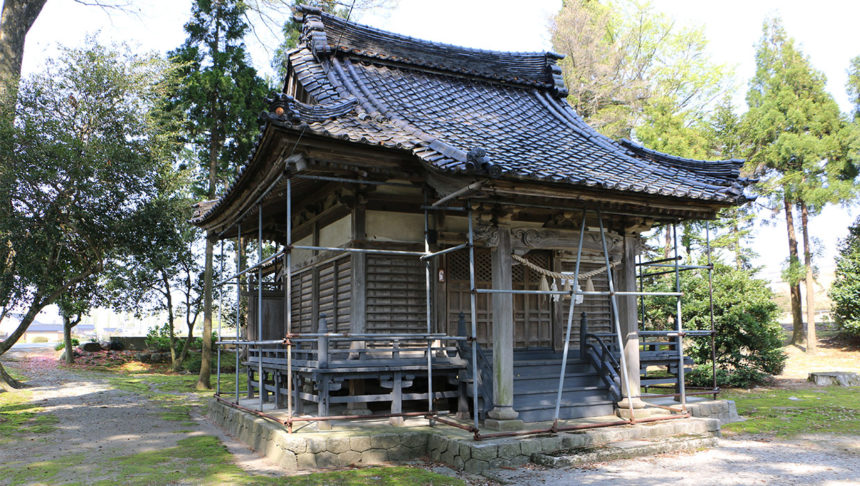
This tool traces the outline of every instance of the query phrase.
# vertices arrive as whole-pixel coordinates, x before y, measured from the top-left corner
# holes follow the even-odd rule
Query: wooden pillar
[[[494,408],[488,412],[487,425],[491,427],[508,428],[498,423],[502,421],[511,421],[517,418],[518,414],[513,408],[514,388],[513,373],[514,369],[513,340],[514,321],[513,316],[513,295],[509,293],[493,293],[492,298],[493,349],[493,380]],[[492,289],[512,289],[511,231],[507,228],[498,228],[498,245],[492,249]]]
[[[366,333],[366,283],[367,265],[366,254],[360,253],[351,253],[351,285],[350,333]],[[357,203],[352,212],[352,238],[354,246],[361,246],[361,242],[366,241],[365,206]],[[349,402],[347,406],[349,414],[370,415],[371,411],[364,402]],[[366,393],[364,380],[349,380],[349,396],[358,396]],[[351,348],[365,348],[364,342],[351,342]],[[358,353],[350,354],[350,359],[356,359],[360,357]]]
[[[616,296],[622,337],[622,347],[625,354],[628,378],[631,390],[627,390],[626,384],[622,381],[622,394],[624,398],[619,404],[620,408],[628,407],[626,397],[632,397],[634,408],[642,408],[646,405],[639,399],[640,393],[640,364],[638,330],[638,323],[637,300],[636,296]],[[617,272],[618,278],[617,291],[634,292],[638,291],[635,262],[639,247],[639,233],[628,233],[623,236],[622,261]]]

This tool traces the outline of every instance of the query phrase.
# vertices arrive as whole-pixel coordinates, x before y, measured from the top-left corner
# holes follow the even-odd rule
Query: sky
[[[719,2],[699,0],[653,0],[654,8],[669,15],[681,26],[702,26],[709,41],[709,51],[714,61],[733,67],[737,85],[733,97],[739,110],[745,110],[744,96],[748,82],[754,73],[754,46],[760,37],[762,21],[769,16],[780,16],[788,33],[797,40],[802,51],[809,56],[814,67],[826,75],[828,89],[845,112],[850,108],[845,88],[849,59],[860,54],[860,30],[856,27],[860,14],[860,2],[829,0],[724,0]],[[358,22],[428,40],[485,49],[522,51],[552,50],[548,32],[552,16],[560,9],[561,0],[432,0],[399,0],[391,10],[357,12]],[[57,53],[57,45],[80,46],[94,33],[101,42],[124,42],[133,48],[164,53],[179,46],[185,38],[182,28],[190,12],[190,2],[177,0],[139,0],[133,3],[137,11],[131,14],[78,4],[72,0],[49,0],[27,37],[23,70],[25,74],[40,70],[44,63]],[[847,228],[860,213],[859,209],[833,206],[811,220],[811,233],[820,243],[818,264],[824,275],[832,270],[838,239],[847,235]],[[787,254],[786,231],[783,217],[770,218],[764,210],[752,245],[760,257],[754,262],[763,268],[762,276],[770,280],[779,279],[781,265]],[[275,22],[257,22],[256,35],[248,39],[252,62],[262,73],[273,76],[269,60],[277,45],[280,26]]]

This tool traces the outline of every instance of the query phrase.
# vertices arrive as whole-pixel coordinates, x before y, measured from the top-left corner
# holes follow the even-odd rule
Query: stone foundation
[[[305,423],[290,435],[282,425],[233,408],[214,400],[209,401],[208,416],[212,421],[274,463],[290,471],[356,465],[370,465],[428,459],[444,463],[469,473],[481,473],[492,468],[518,466],[535,461],[538,455],[554,454],[560,451],[599,448],[615,443],[641,440],[657,442],[676,436],[703,440],[702,444],[713,444],[707,440],[719,437],[719,420],[712,418],[696,418],[671,420],[639,424],[588,429],[551,435],[487,439],[475,441],[470,433],[444,424],[430,427],[425,419],[409,419],[404,427],[394,427],[379,421],[338,422],[330,431],[319,431],[313,423]],[[583,423],[596,423],[617,419],[613,417],[583,419]],[[700,407],[701,412],[711,412],[720,407]]]
[[[698,401],[687,404],[687,409],[693,417],[710,418],[718,419],[722,425],[743,420],[738,414],[734,401],[730,400],[708,400],[706,401]]]

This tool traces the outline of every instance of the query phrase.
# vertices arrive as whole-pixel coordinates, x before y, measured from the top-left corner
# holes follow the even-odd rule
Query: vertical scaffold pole
[[[626,361],[621,330],[617,301],[615,293],[614,282],[610,261],[608,247],[606,241],[604,224],[600,210],[596,210],[599,226],[602,246],[607,273],[608,284],[610,296],[610,304],[614,320],[616,336],[618,340],[621,373],[623,382],[627,392],[627,398],[630,415],[630,420],[635,420],[633,402],[633,390],[631,390]]]
[[[263,317],[262,306],[262,265],[258,265],[263,261],[262,252],[262,204],[258,204],[258,258],[257,295],[258,299],[257,306],[257,341],[263,341],[262,330],[262,321]],[[262,363],[263,359],[263,347],[259,344],[258,351],[258,383],[259,403],[260,411],[263,410],[264,399],[265,395]]]
[[[236,332],[236,341],[238,342],[240,338],[239,329],[241,310],[241,292],[240,277],[236,276],[236,316],[235,320]],[[239,404],[239,373],[240,369],[239,356],[239,346],[234,344],[235,362],[235,403]],[[242,271],[241,252],[241,223],[237,223],[236,255],[236,274]]]
[[[641,325],[645,326],[644,325],[646,316],[645,306],[644,283],[642,260],[642,255],[637,253],[636,260],[640,265],[636,265],[636,273],[638,277],[639,290],[642,295],[638,296],[639,301]]]
[[[682,333],[683,329],[682,317],[681,313],[682,309],[681,295],[676,296],[676,331],[678,335],[676,339],[676,346],[678,350],[678,374],[677,372],[680,401],[683,409],[686,411],[685,375],[684,368],[684,362],[683,339]],[[677,224],[673,223],[672,228],[673,232],[675,264],[674,262],[675,282],[676,292],[680,293],[681,289],[677,229]]]
[[[713,290],[713,266],[711,253],[710,236],[710,221],[706,222],[706,237],[708,273],[709,301],[709,307],[710,329],[711,333],[710,338],[711,351],[712,369],[712,378],[713,390],[717,389],[716,357],[715,348],[715,330],[714,313]],[[718,394],[715,392],[712,397],[716,400]]]
[[[468,223],[469,268],[470,274],[470,298],[471,332],[472,375],[473,385],[473,422],[475,430],[478,430],[478,375],[479,371],[477,365],[477,297],[475,271],[475,253],[474,246],[473,215],[471,202],[467,200],[466,204]]]
[[[432,329],[431,308],[431,265],[430,258],[424,259],[425,269],[426,305],[426,331],[429,335]],[[432,340],[428,338],[427,343],[427,370],[428,392],[428,411],[433,413],[433,397],[432,364]],[[429,221],[429,212],[427,208],[427,190],[425,187],[424,192],[424,248],[425,254],[430,254]]]
[[[219,285],[218,294],[218,341],[222,341],[223,304],[223,288],[224,284],[223,283]],[[217,351],[217,362],[216,385],[216,395],[220,396],[221,384],[221,346],[219,343]],[[223,276],[224,272],[224,240],[221,241],[220,270],[220,275]]]
[[[575,268],[574,277],[574,281],[571,291],[571,299],[565,337],[562,361],[559,380],[553,426],[554,430],[557,426],[560,413],[560,406],[562,398],[565,374],[569,349],[569,344],[574,313],[575,303],[577,295],[578,283],[584,235],[586,228],[586,211],[583,210]],[[585,336],[580,336],[581,341],[585,339]],[[580,359],[585,358],[581,356]]]
[[[291,263],[292,229],[291,178],[288,177],[286,181],[286,234],[285,257],[285,272],[284,283],[286,290],[286,310],[285,314],[286,320],[286,328],[288,337],[292,332],[292,272]],[[293,386],[292,379],[292,345],[291,338],[287,338],[287,394],[288,416],[291,420],[293,414],[292,391]]]

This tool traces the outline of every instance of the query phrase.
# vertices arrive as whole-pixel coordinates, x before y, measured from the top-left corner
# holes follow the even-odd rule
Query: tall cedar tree
[[[825,90],[825,77],[811,66],[809,59],[798,50],[793,39],[788,36],[779,19],[769,19],[763,24],[763,35],[756,49],[756,72],[747,95],[749,110],[746,116],[747,137],[751,144],[749,163],[767,179],[761,187],[776,205],[781,204],[785,214],[789,251],[787,278],[790,286],[793,324],[792,344],[800,344],[804,341],[801,305],[800,280],[806,280],[808,351],[814,352],[816,347],[815,331],[812,250],[809,234],[809,215],[818,211],[827,203],[847,200],[853,193],[852,179],[857,173],[843,152],[839,137],[844,123],[837,104]],[[795,225],[795,209],[799,209],[805,260],[800,263]]]
[[[735,270],[752,269],[751,261],[755,254],[745,242],[750,236],[755,215],[752,206],[746,205],[722,209],[719,219],[713,223],[718,231],[711,241],[711,246],[715,249],[724,248],[732,253]],[[726,95],[714,110],[706,125],[709,150],[708,158],[717,159],[732,159],[743,158],[748,149],[741,130],[742,122],[741,117],[736,113],[730,96]]]
[[[141,239],[155,222],[147,210],[161,192],[161,178],[170,171],[171,146],[168,125],[157,115],[167,87],[166,62],[94,46],[86,49],[66,50],[58,59],[51,61],[43,74],[21,81],[16,98],[8,91],[0,104],[3,119],[14,119],[14,124],[0,123],[0,202],[0,289],[0,314],[11,309],[22,309],[23,317],[15,331],[0,344],[0,356],[22,336],[41,309],[53,303],[70,290],[88,282],[109,263],[127,253],[132,243]],[[17,385],[0,367],[0,386],[7,388]]]
[[[170,54],[171,60],[181,66],[183,80],[180,87],[172,97],[175,107],[185,113],[188,121],[185,142],[193,148],[193,162],[199,169],[199,184],[195,186],[200,195],[209,199],[215,199],[235,176],[251,149],[254,138],[259,132],[258,114],[262,111],[268,87],[250,64],[243,38],[249,27],[244,21],[245,3],[226,0],[196,0],[192,7],[191,19],[184,27],[188,37],[184,44]],[[211,389],[213,267],[214,235],[206,234],[203,309],[203,355],[197,389]]]

